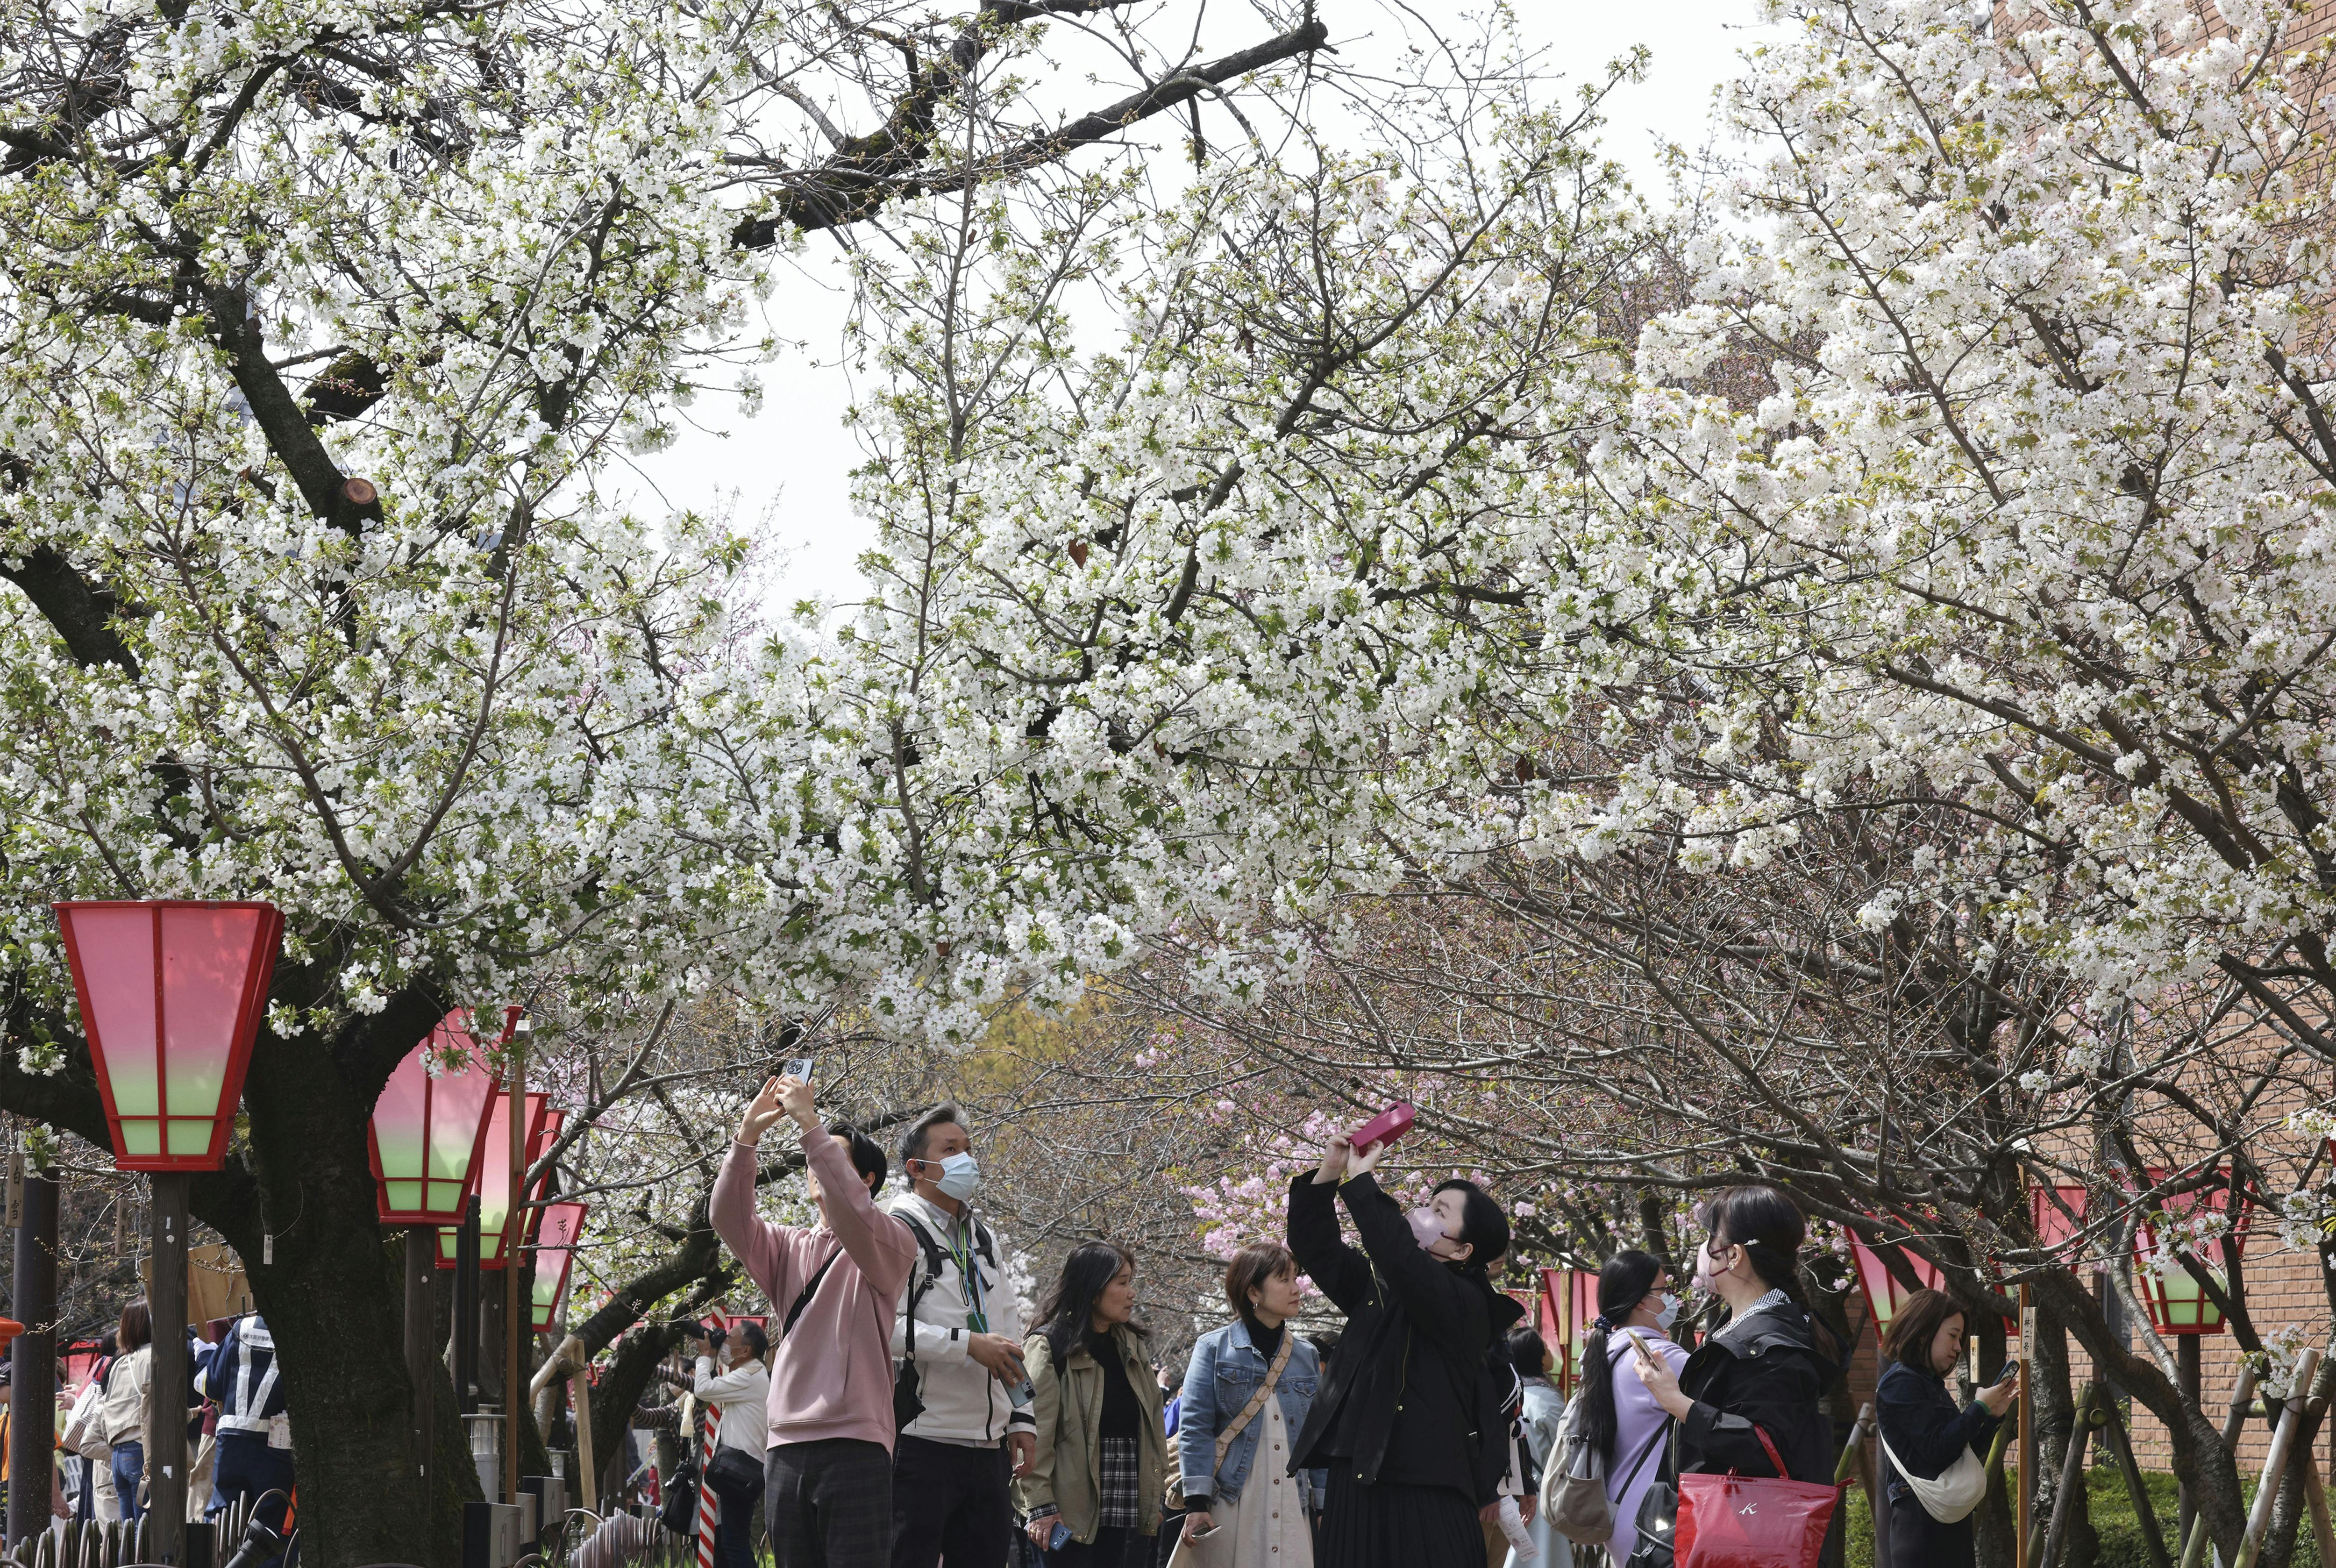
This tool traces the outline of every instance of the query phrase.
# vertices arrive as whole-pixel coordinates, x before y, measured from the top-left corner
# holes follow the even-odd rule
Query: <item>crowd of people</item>
[[[278,1379],[274,1342],[262,1318],[248,1313],[224,1322],[211,1340],[190,1334],[186,1397],[190,1516],[211,1520],[238,1505],[250,1505],[281,1534],[287,1527],[294,1489],[292,1450],[284,1390]],[[141,1299],[122,1306],[115,1328],[102,1339],[85,1380],[73,1388],[59,1365],[57,1511],[82,1521],[141,1523],[151,1506],[153,1479],[149,1460],[153,1357],[151,1317]]]
[[[775,1077],[749,1106],[714,1190],[715,1228],[782,1315],[766,1371],[700,1355],[697,1392],[722,1407],[718,1464],[760,1480],[724,1493],[724,1563],[745,1563],[747,1522],[759,1505],[779,1568],[1521,1568],[1556,1561],[1572,1539],[1601,1539],[1616,1565],[1665,1562],[1679,1477],[1728,1473],[1830,1485],[1839,1449],[1825,1401],[1844,1355],[1799,1284],[1806,1222],[1785,1193],[1757,1184],[1722,1191],[1702,1206],[1692,1276],[1716,1320],[1696,1343],[1665,1262],[1648,1251],[1622,1251],[1604,1264],[1575,1398],[1559,1395],[1549,1347],[1493,1280],[1511,1244],[1508,1213],[1475,1183],[1455,1177],[1407,1210],[1374,1175],[1388,1147],[1332,1137],[1317,1167],[1291,1182],[1286,1235],[1241,1246],[1222,1279],[1229,1320],[1196,1339],[1180,1381],[1159,1368],[1136,1311],[1136,1260],[1106,1240],[1072,1249],[1031,1324],[1021,1323],[996,1236],[973,1208],[981,1172],[965,1117],[947,1104],[917,1119],[898,1148],[909,1191],[880,1203],[891,1162],[871,1139],[844,1125],[822,1125],[809,1083]],[[1969,1562],[1970,1527],[1926,1513],[1963,1453],[1983,1442],[2014,1388],[2002,1379],[1958,1410],[1942,1381],[1961,1353],[1962,1319],[1948,1297],[1922,1292],[1893,1324],[1881,1398],[1902,1562]],[[762,1137],[784,1116],[797,1126],[816,1224],[777,1225],[755,1213]],[[1570,1488],[1596,1497],[1609,1534],[1585,1535],[1544,1510]],[[1344,1318],[1335,1335],[1300,1333],[1301,1276]]]

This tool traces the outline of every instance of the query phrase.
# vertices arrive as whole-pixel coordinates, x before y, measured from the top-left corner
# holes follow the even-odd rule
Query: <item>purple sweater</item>
[[[1636,1518],[1640,1501],[1661,1474],[1664,1456],[1649,1450],[1650,1444],[1662,1432],[1668,1417],[1635,1372],[1630,1339],[1619,1331],[1610,1337],[1608,1350],[1617,1425],[1615,1457],[1606,1475],[1606,1487],[1615,1513],[1615,1531],[1607,1549],[1615,1563],[1627,1563],[1637,1543]],[[1687,1362],[1689,1352],[1654,1329],[1640,1329],[1651,1349],[1663,1358],[1676,1374]],[[1647,1456],[1633,1476],[1630,1470],[1643,1453]]]
[[[822,1129],[802,1135],[806,1162],[823,1191],[826,1222],[809,1228],[779,1226],[755,1213],[756,1153],[734,1142],[714,1186],[710,1205],[711,1224],[774,1306],[774,1338],[796,1297],[826,1259],[842,1251],[792,1330],[777,1342],[767,1406],[767,1446],[844,1437],[875,1442],[891,1451],[895,1435],[891,1337],[898,1300],[920,1249],[905,1223],[880,1210],[851,1162],[847,1147]]]

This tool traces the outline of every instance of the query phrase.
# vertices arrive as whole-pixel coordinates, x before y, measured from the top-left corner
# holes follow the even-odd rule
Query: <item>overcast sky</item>
[[[766,535],[783,554],[778,579],[783,598],[857,599],[856,558],[869,541],[869,527],[848,505],[847,476],[860,452],[840,418],[852,385],[835,361],[842,318],[842,296],[832,284],[834,241],[817,239],[800,276],[790,274],[771,300],[770,321],[780,336],[803,345],[763,370],[769,394],[756,418],[741,419],[728,401],[691,411],[707,425],[636,465],[641,510],[730,508],[739,524]],[[1527,40],[1549,46],[1552,64],[1569,77],[1582,78],[1639,43],[1654,53],[1649,78],[1609,99],[1605,147],[1650,194],[1661,191],[1652,150],[1664,140],[1697,146],[1705,139],[1714,86],[1737,70],[1738,52],[1749,43],[1756,0],[1515,0]],[[1323,0],[1321,11],[1345,52],[1358,47],[1338,21],[1342,0]],[[1416,0],[1422,15],[1458,17],[1463,8],[1452,0]]]

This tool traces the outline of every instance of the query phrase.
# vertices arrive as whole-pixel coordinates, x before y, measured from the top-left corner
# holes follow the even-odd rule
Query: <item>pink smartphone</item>
[[[1350,1143],[1358,1151],[1375,1144],[1393,1144],[1410,1130],[1416,1119],[1416,1109],[1409,1102],[1398,1102],[1368,1121],[1351,1135]]]

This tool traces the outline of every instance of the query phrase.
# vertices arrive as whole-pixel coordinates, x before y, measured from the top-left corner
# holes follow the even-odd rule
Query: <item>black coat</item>
[[[2000,1420],[1976,1401],[1959,1410],[1941,1378],[1896,1361],[1885,1362],[1876,1388],[1880,1433],[1891,1454],[1915,1475],[1934,1480],[1971,1447],[1984,1451]],[[1905,1482],[1901,1469],[1885,1455],[1893,1562],[1932,1568],[1970,1568],[1975,1560],[1974,1514],[1947,1524],[1931,1517]]]
[[[1293,1447],[1291,1471],[1336,1466],[1366,1486],[1385,1484],[1445,1487],[1464,1493],[1477,1506],[1493,1501],[1508,1460],[1502,1406],[1506,1386],[1496,1387],[1486,1364],[1494,1337],[1523,1316],[1521,1306],[1494,1290],[1484,1273],[1439,1261],[1419,1248],[1397,1203],[1365,1174],[1336,1186],[1362,1242],[1360,1251],[1342,1241],[1332,1185],[1315,1183],[1309,1172],[1294,1179],[1289,1205],[1288,1242],[1302,1271],[1347,1317],[1329,1372]]]
[[[1679,1430],[1679,1470],[1684,1473],[1738,1473],[1748,1477],[1774,1477],[1776,1470],[1752,1428],[1757,1423],[1780,1454],[1792,1480],[1831,1485],[1837,1455],[1824,1397],[1837,1374],[1836,1364],[1821,1351],[1807,1311],[1786,1300],[1721,1329],[1693,1351],[1679,1376],[1680,1391],[1694,1402]]]

